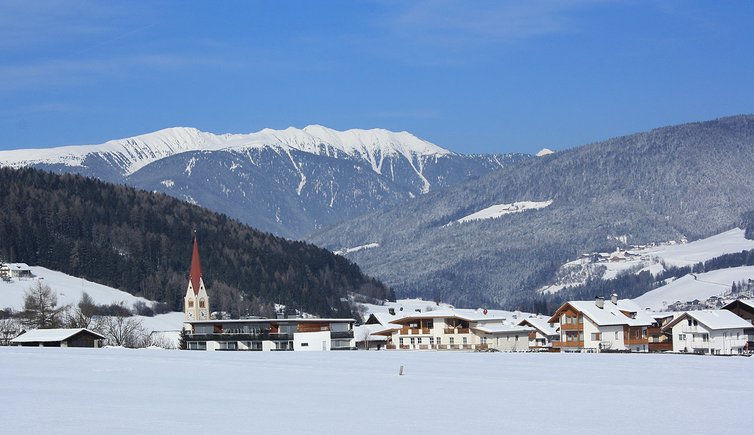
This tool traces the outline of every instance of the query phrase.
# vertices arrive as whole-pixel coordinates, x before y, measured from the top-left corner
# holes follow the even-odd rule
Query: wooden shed
[[[103,335],[84,328],[76,329],[37,329],[26,332],[15,338],[10,341],[10,345],[21,346],[56,347],[85,347],[96,348],[101,347],[102,342],[105,338]]]

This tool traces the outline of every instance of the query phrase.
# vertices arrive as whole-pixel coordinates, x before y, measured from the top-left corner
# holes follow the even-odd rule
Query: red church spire
[[[194,239],[192,259],[191,263],[190,276],[189,276],[193,289],[195,295],[198,295],[199,291],[201,278],[202,274],[196,232],[194,234]]]

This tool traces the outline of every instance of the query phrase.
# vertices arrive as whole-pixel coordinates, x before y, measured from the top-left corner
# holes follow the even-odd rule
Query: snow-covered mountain
[[[495,171],[483,177],[448,188],[440,194],[425,195],[402,206],[349,220],[312,236],[311,242],[332,250],[373,244],[374,248],[349,251],[347,257],[395,289],[397,296],[438,299],[458,305],[519,308],[542,296],[536,290],[555,283],[560,266],[591,252],[607,252],[671,240],[695,240],[718,234],[741,225],[742,216],[754,208],[754,172],[750,171],[754,157],[754,115],[743,115],[667,127],[608,140],[527,160],[505,171]]]
[[[32,166],[59,172],[72,172],[168,194],[227,214],[253,226],[285,236],[300,237],[321,227],[376,210],[383,210],[426,193],[482,175],[528,157],[524,155],[465,155],[454,153],[406,132],[393,132],[382,129],[337,131],[316,124],[300,129],[291,127],[283,130],[264,129],[250,134],[212,134],[192,128],[178,127],[95,145],[71,146],[47,149],[26,149],[0,152],[0,165],[13,167]]]

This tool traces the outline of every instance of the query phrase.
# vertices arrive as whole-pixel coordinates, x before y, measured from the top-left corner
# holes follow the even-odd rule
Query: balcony
[[[625,340],[625,345],[645,345],[649,343],[647,337],[641,337],[637,338],[635,337],[631,337]]]
[[[656,342],[652,343],[652,342],[648,343],[650,353],[651,352],[673,351],[673,346],[672,342],[666,341],[668,342]]]
[[[561,323],[560,326],[561,330],[574,330],[583,331],[583,323]]]
[[[584,341],[553,341],[552,343],[552,347],[559,348],[579,348],[584,347]]]
[[[330,333],[331,339],[343,339],[354,338],[354,332],[351,330],[347,331],[331,331]]]

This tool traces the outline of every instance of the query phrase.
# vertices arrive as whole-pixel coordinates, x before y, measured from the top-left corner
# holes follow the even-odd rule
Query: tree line
[[[395,299],[392,290],[377,280],[363,274],[358,266],[344,258],[308,243],[286,240],[254,229],[227,217],[164,195],[147,192],[71,174],[60,175],[38,170],[1,168],[0,177],[0,259],[11,262],[24,262],[49,268],[123,290],[131,294],[166,303],[172,310],[181,310],[186,289],[194,230],[198,238],[205,282],[210,293],[213,311],[224,311],[235,317],[248,314],[271,315],[274,302],[317,315],[352,315],[346,299],[351,292],[381,299]]]

